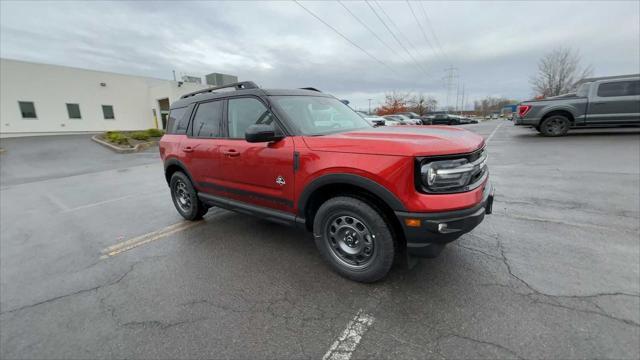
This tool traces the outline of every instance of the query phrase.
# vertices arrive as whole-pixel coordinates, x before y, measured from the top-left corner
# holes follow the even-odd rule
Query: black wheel
[[[189,178],[183,172],[175,172],[172,176],[170,182],[170,187],[172,199],[177,210],[185,219],[193,221],[201,219],[208,212],[208,207],[199,200],[196,192]]]
[[[568,118],[564,116],[560,115],[553,115],[544,120],[540,125],[539,128],[540,133],[545,136],[550,136],[552,137],[565,135],[568,131],[570,126],[570,122]]]
[[[363,282],[373,282],[381,279],[387,274],[393,263],[394,255],[394,239],[389,226],[382,215],[373,207],[367,203],[358,199],[349,197],[334,197],[321,205],[314,219],[313,229],[316,245],[324,258],[339,274],[353,280]]]

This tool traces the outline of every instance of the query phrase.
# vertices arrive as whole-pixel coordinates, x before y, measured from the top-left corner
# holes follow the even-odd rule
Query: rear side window
[[[187,129],[188,125],[188,116],[186,116],[187,111],[188,107],[181,108],[171,109],[169,115],[167,126],[167,133],[172,134],[186,134]]]
[[[212,101],[199,104],[196,111],[193,121],[192,130],[192,136],[197,137],[214,138],[221,137],[222,132],[221,129],[223,111],[223,101]]]
[[[640,95],[640,81],[619,81],[617,82],[603,83],[599,85],[597,95],[600,97],[608,97],[623,96]]]

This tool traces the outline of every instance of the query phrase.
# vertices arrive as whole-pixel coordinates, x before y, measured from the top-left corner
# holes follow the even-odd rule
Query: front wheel
[[[359,282],[372,282],[382,279],[388,272],[393,264],[394,254],[394,240],[390,226],[376,209],[367,203],[358,199],[349,197],[335,197],[322,204],[316,214],[313,227],[315,243],[323,257],[340,275]]]
[[[549,117],[542,122],[539,127],[539,130],[542,135],[547,136],[553,137],[560,136],[564,136],[568,131],[570,126],[570,122],[568,118],[564,116],[560,115],[555,115]]]

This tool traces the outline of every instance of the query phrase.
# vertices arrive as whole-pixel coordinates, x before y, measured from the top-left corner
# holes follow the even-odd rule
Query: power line
[[[420,6],[430,31],[441,54],[444,58],[449,59],[449,57],[445,54],[437,36],[431,24],[429,17],[428,17],[423,5],[420,1]]]
[[[396,53],[396,50],[394,49],[384,41],[384,40],[359,18],[349,9],[344,4],[341,0],[338,0],[338,2],[348,13],[366,29],[377,39],[388,49],[393,53]]]
[[[420,56],[419,52],[415,49],[418,47],[414,46],[407,36],[406,36],[400,28],[393,20],[390,16],[384,9],[380,3],[376,0],[372,0],[378,7],[385,16],[389,21],[389,22],[397,31],[400,36],[404,39],[411,49],[413,49],[419,57]]]
[[[357,48],[370,57],[393,72],[397,74],[396,70],[361,47],[340,32],[332,26],[323,20],[315,14],[305,7],[297,0],[292,0],[308,13],[333,31],[352,45]]]
[[[439,57],[440,55],[433,46],[431,42],[429,40],[425,30],[424,29],[422,25],[418,19],[413,9],[409,0],[405,0],[411,12],[423,35],[426,42],[432,50],[435,55]]]
[[[380,21],[385,27],[395,40],[405,51],[414,62],[418,68],[422,71],[428,76],[428,73],[422,68],[418,62],[408,50],[400,41],[386,23],[371,5],[369,1],[365,1],[366,3]]]

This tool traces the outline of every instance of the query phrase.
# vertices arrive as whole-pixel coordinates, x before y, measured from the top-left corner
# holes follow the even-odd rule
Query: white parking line
[[[346,360],[350,359],[365,332],[366,332],[376,319],[373,316],[366,313],[361,308],[356,315],[348,324],[346,328],[339,337],[332,345],[325,355],[323,356],[323,360]]]
[[[504,122],[500,122],[502,123],[499,123],[486,140],[486,143],[489,143],[492,138],[500,127],[504,124]]]

